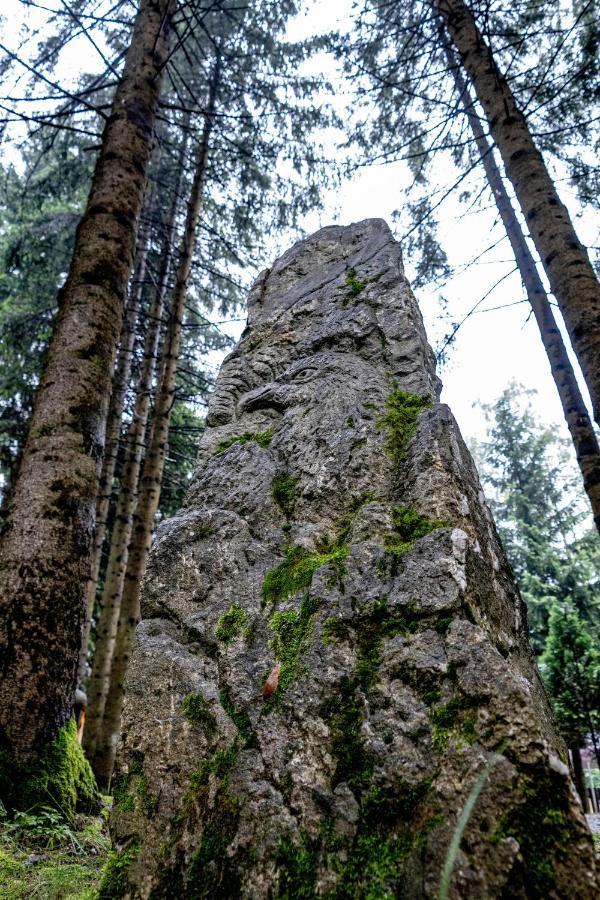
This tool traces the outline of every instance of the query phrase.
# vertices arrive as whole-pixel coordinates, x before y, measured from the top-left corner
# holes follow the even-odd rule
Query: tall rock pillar
[[[256,283],[249,297],[249,325],[219,375],[186,508],[159,528],[144,591],[143,614],[129,676],[112,825],[121,895],[148,898],[435,898],[456,825],[476,782],[483,786],[463,832],[448,895],[457,898],[591,898],[597,896],[592,845],[528,644],[525,611],[481,492],[476,470],[448,407],[437,402],[439,384],[417,305],[403,273],[400,250],[383,220],[368,220],[348,227],[327,227],[287,251]]]

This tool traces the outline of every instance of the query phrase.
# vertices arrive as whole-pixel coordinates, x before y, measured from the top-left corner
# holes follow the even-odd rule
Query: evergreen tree
[[[568,462],[562,442],[551,428],[542,428],[534,418],[530,403],[531,393],[512,383],[494,405],[486,408],[491,423],[486,440],[475,449],[493,513],[528,608],[531,639],[537,654],[542,653],[548,631],[548,616],[554,603],[571,603],[596,635],[600,621],[600,543],[596,533],[588,529],[589,516],[577,487],[576,476]]]
[[[337,47],[349,73],[359,82],[359,111],[353,136],[367,158],[382,161],[406,160],[413,174],[412,203],[404,203],[405,241],[408,254],[417,253],[417,274],[430,278],[445,276],[449,266],[435,236],[435,214],[447,196],[459,190],[471,206],[484,205],[490,192],[507,234],[541,333],[597,525],[600,532],[600,448],[532,254],[494,154],[497,148],[556,298],[564,316],[598,411],[598,373],[591,349],[600,334],[598,323],[600,288],[586,252],[577,239],[540,149],[562,162],[574,138],[588,146],[590,139],[589,99],[599,87],[593,62],[597,49],[587,7],[574,10],[570,20],[555,4],[486,4],[484,12],[477,3],[418,0],[403,4],[366,0],[358,17],[356,36],[340,38]],[[431,193],[432,163],[440,157],[457,172],[449,187]],[[480,189],[470,176],[481,168],[485,173],[484,186]],[[561,127],[555,127],[557,93],[561,95]],[[583,44],[576,41],[578,23],[587,37]],[[580,166],[592,177],[594,167],[584,163],[579,153]],[[519,52],[527,55],[527,65],[519,65]],[[579,178],[575,165],[569,165],[573,180]],[[503,77],[505,67],[511,71],[510,83]],[[453,327],[446,343],[451,341],[459,326]]]
[[[561,732],[568,746],[577,750],[584,742],[586,735],[590,734],[599,767],[600,763],[600,746],[598,740],[600,725],[600,654],[597,643],[585,621],[572,606],[555,602],[550,609],[546,644],[540,660],[541,673],[549,693]]]
[[[21,160],[22,169],[19,173],[12,164],[1,169],[0,215],[2,224],[0,240],[0,490],[2,509],[6,509],[17,471],[35,393],[56,313],[56,294],[65,277],[72,253],[76,226],[80,216],[91,177],[93,156],[85,150],[85,140],[76,134],[60,132],[51,143],[48,133],[44,130],[25,144]]]
[[[96,496],[113,365],[117,349],[125,294],[132,268],[136,233],[145,188],[162,74],[169,52],[170,22],[175,6],[169,0],[142,0],[110,116],[106,121],[86,209],[78,227],[69,271],[59,296],[59,311],[35,401],[0,549],[0,736],[11,765],[1,773],[2,779],[23,803],[31,780],[31,766],[53,741],[60,743],[71,714],[85,609],[85,589],[89,568]]]

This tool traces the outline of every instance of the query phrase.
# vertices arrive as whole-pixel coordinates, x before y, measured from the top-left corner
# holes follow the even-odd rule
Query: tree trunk
[[[89,580],[86,590],[86,615],[83,630],[78,667],[77,686],[83,690],[85,685],[89,639],[100,568],[118,452],[125,398],[130,378],[137,323],[142,299],[150,237],[150,221],[153,204],[151,197],[148,206],[149,217],[138,237],[134,275],[121,332],[119,355],[116,365],[108,414],[105,444],[96,509],[96,523]]]
[[[218,56],[211,79],[209,97],[187,212],[172,303],[169,328],[165,344],[161,374],[152,423],[150,441],[140,481],[138,505],[135,513],[132,540],[130,545],[119,619],[102,726],[102,733],[94,759],[94,768],[99,784],[108,784],[111,778],[120,726],[123,697],[123,683],[131,652],[134,632],[140,616],[139,605],[140,589],[148,558],[159,500],[168,440],[171,410],[175,399],[176,377],[185,302],[208,159],[210,138],[213,126],[220,67]]]
[[[574,746],[569,748],[572,760],[573,766],[574,781],[576,789],[582,803],[584,812],[588,813],[588,800],[581,755],[579,747]]]
[[[484,133],[480,120],[474,108],[472,98],[460,68],[460,63],[447,48],[447,54],[457,90],[470,124],[487,178],[508,237],[539,329],[574,447],[585,490],[590,501],[596,526],[600,533],[600,447],[563,340],[534,260],[493,155],[493,149]]]
[[[161,268],[152,305],[149,312],[147,329],[144,342],[142,366],[138,381],[133,416],[125,441],[125,457],[102,597],[92,669],[88,689],[88,704],[83,742],[89,759],[93,759],[100,731],[109,684],[110,670],[126,569],[128,547],[131,537],[141,463],[145,443],[152,388],[159,351],[160,333],[176,231],[177,208],[182,186],[187,142],[183,140],[177,162],[178,180],[166,224],[161,253]]]
[[[59,311],[35,405],[0,555],[0,741],[19,763],[35,757],[68,721],[72,707],[85,607],[85,596],[93,539],[95,508],[111,380],[121,327],[124,299],[132,268],[136,234],[153,142],[162,70],[167,58],[172,0],[142,0],[123,73],[107,123],[86,209],[79,225],[69,275],[59,297]]]
[[[476,25],[471,11],[462,0],[432,0],[432,4],[442,15],[452,40],[469,75],[489,125],[490,132],[501,155],[507,175],[511,183],[566,324],[569,335],[590,392],[596,421],[600,421],[600,287],[586,250],[579,241],[568,213],[560,199],[540,153],[534,143],[524,115],[519,109],[506,78],[499,71],[490,48],[486,44]]]

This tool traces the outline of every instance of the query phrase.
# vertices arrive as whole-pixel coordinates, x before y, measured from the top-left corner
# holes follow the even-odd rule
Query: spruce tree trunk
[[[186,144],[185,139],[181,145],[177,165],[178,178],[171,206],[166,221],[161,256],[161,268],[152,305],[149,312],[147,329],[144,342],[142,366],[138,380],[133,416],[125,441],[125,456],[111,541],[109,558],[104,582],[93,662],[88,688],[88,704],[83,742],[88,758],[93,759],[100,731],[109,683],[111,664],[127,562],[127,553],[132,531],[138,484],[150,406],[150,401],[159,353],[160,334],[176,230],[177,208],[183,180]]]
[[[149,446],[144,462],[141,478],[120,608],[120,612],[100,737],[93,762],[95,774],[100,785],[108,784],[112,775],[121,719],[124,679],[131,653],[135,629],[140,617],[140,590],[148,559],[160,496],[161,485],[167,449],[171,411],[175,400],[176,376],[185,303],[208,159],[210,139],[213,126],[220,69],[218,56],[211,79],[209,98],[187,212],[171,309],[169,328],[165,343],[161,373],[153,417]]]
[[[59,296],[59,312],[35,404],[0,554],[0,738],[3,747],[20,762],[33,758],[64,726],[71,713],[85,610],[85,597],[93,540],[95,507],[113,369],[122,321],[124,299],[132,269],[136,232],[145,189],[163,68],[167,58],[172,0],[142,0],[123,73],[106,126],[85,213],[78,227],[70,272]]]
[[[151,199],[148,208],[149,217],[138,237],[134,275],[122,327],[119,352],[113,380],[112,391],[107,420],[106,436],[96,508],[96,523],[89,580],[86,590],[86,613],[81,644],[78,668],[77,685],[83,691],[85,686],[89,638],[100,569],[103,548],[118,454],[121,426],[126,394],[130,379],[136,331],[143,291],[149,247],[152,204]]]
[[[573,766],[574,780],[575,786],[583,807],[584,812],[588,813],[588,801],[581,755],[579,747],[573,745],[570,750]]]
[[[441,14],[464,67],[468,73],[487,120],[491,134],[502,158],[507,176],[512,184],[524,217],[566,324],[569,335],[590,392],[596,421],[600,422],[600,287],[585,247],[580,243],[567,210],[559,197],[541,154],[535,145],[524,115],[518,107],[507,80],[498,69],[491,51],[477,27],[470,9],[462,0],[432,0],[432,4]]]
[[[448,49],[447,56],[461,102],[466,113],[497,208],[509,239],[520,274],[539,329],[574,447],[584,486],[592,508],[596,528],[600,531],[600,447],[563,340],[534,260],[493,155],[493,149],[486,137],[479,118],[474,108],[472,98],[459,66],[459,62]]]

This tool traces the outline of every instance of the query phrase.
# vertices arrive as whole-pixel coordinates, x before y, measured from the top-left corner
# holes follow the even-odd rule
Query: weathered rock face
[[[455,864],[449,896],[464,898],[590,898],[596,895],[592,846],[527,642],[524,609],[483,499],[475,469],[448,407],[436,402],[438,385],[420,314],[402,270],[399,248],[383,220],[369,220],[347,227],[327,227],[291,249],[258,279],[250,295],[248,328],[220,372],[187,508],[159,528],[144,592],[143,615],[129,677],[112,826],[128,897],[434,898],[459,816],[478,777],[489,767]],[[266,676],[273,693],[262,697]]]

